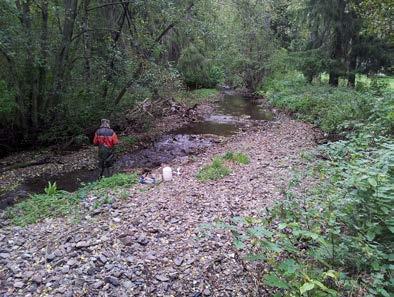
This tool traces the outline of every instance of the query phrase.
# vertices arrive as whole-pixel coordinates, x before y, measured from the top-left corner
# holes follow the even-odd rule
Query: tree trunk
[[[85,0],[84,3],[83,30],[84,32],[83,36],[84,52],[84,66],[85,72],[84,70],[85,81],[88,85],[89,84],[91,77],[91,68],[90,64],[91,52],[90,41],[88,12],[89,12],[88,7],[89,9],[90,0]]]
[[[339,77],[338,73],[337,73],[333,71],[329,73],[329,84],[332,86],[338,87],[339,81]]]
[[[55,63],[56,66],[55,71],[54,83],[53,90],[51,96],[51,100],[50,104],[54,105],[58,104],[60,99],[60,95],[64,87],[64,81],[63,81],[67,63],[68,62],[69,54],[72,38],[74,27],[75,20],[77,15],[77,6],[78,0],[64,0],[65,16],[62,33],[63,33],[62,40]]]

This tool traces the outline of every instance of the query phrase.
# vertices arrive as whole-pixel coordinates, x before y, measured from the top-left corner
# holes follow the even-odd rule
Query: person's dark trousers
[[[99,148],[98,155],[99,159],[99,163],[101,170],[100,174],[100,178],[104,176],[104,174],[108,176],[112,175],[111,168],[114,163],[115,159],[113,149],[107,147],[103,145],[100,145]]]

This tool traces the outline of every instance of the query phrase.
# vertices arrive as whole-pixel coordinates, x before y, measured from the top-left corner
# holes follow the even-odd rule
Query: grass
[[[177,101],[187,105],[187,106],[192,107],[193,105],[201,103],[205,101],[210,100],[214,98],[220,94],[220,93],[217,89],[211,88],[204,88],[200,89],[196,89],[192,91],[187,91],[179,93],[174,97]]]
[[[197,179],[201,181],[216,180],[222,179],[222,178],[231,174],[231,169],[225,166],[225,165],[222,158],[217,157],[213,159],[212,164],[205,166],[199,171],[197,175]]]
[[[91,192],[98,192],[97,195],[103,195],[105,199],[100,199],[102,205],[108,203],[107,195],[99,192],[108,189],[122,188],[132,186],[138,182],[138,178],[137,174],[126,174],[120,173],[85,185],[77,191],[73,193],[58,190],[52,191],[48,194],[36,194],[6,210],[6,214],[13,224],[20,226],[24,226],[36,223],[46,218],[60,217],[79,212],[78,211],[80,202]]]
[[[225,163],[227,161],[242,165],[246,165],[250,163],[250,159],[246,154],[239,152],[227,152],[222,156],[213,158],[212,164],[205,166],[199,171],[197,175],[197,179],[204,182],[210,180],[219,180],[232,173],[231,169],[226,166]]]
[[[249,164],[250,163],[250,159],[249,158],[246,154],[239,152],[226,152],[222,159],[224,159],[228,161],[231,161],[238,164],[245,165]]]

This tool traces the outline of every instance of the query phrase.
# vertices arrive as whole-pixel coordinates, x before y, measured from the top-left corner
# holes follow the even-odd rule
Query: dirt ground
[[[177,159],[170,165],[174,168],[180,168],[180,175],[175,175],[173,181],[153,186],[139,185],[128,190],[127,199],[116,199],[112,204],[93,211],[84,210],[81,218],[77,221],[73,218],[49,219],[41,223],[23,228],[10,226],[3,227],[0,231],[0,295],[5,296],[212,296],[270,296],[259,285],[257,278],[259,274],[258,267],[244,263],[232,245],[230,234],[224,231],[201,232],[201,226],[220,220],[226,221],[235,216],[257,216],[274,201],[282,198],[281,191],[285,189],[294,169],[302,170],[307,165],[300,154],[315,147],[316,133],[311,125],[293,120],[286,116],[278,114],[275,121],[254,125],[216,145],[196,157]],[[198,181],[195,176],[199,169],[210,162],[213,156],[228,151],[238,151],[248,154],[251,160],[249,165],[232,165],[233,173],[221,180],[203,183]]]

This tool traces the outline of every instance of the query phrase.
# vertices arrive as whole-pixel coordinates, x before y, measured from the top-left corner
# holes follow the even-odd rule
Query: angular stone
[[[177,257],[174,261],[175,265],[180,266],[183,262],[183,258],[179,257]]]
[[[156,274],[156,279],[162,282],[166,282],[170,280],[167,276],[163,275],[159,275],[161,274],[157,275]]]
[[[55,259],[56,257],[57,256],[53,253],[46,255],[46,260],[50,262],[51,261]]]
[[[107,276],[106,278],[105,276],[105,282],[113,285],[114,286],[119,286],[119,280],[115,277],[111,276]]]
[[[0,258],[6,259],[9,258],[10,254],[8,253],[0,253]]]
[[[24,287],[24,283],[20,281],[18,281],[14,283],[14,287],[16,288],[20,288],[19,289]]]
[[[102,281],[98,281],[96,282],[92,285],[94,289],[98,289],[102,287],[104,284]]]
[[[86,241],[81,241],[76,244],[76,248],[81,248],[88,247],[91,245]]]

